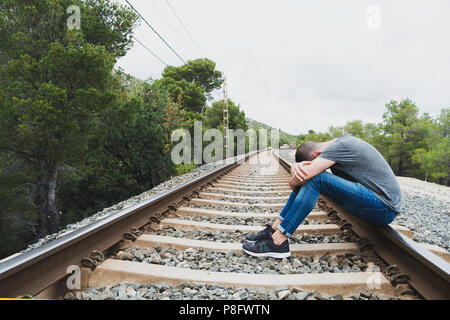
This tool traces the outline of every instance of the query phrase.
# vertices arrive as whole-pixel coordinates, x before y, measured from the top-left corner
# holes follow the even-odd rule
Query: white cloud
[[[450,69],[450,44],[448,40],[450,27],[450,2],[443,0],[425,1],[421,0],[373,1],[360,0],[344,1],[323,0],[315,1],[284,0],[279,2],[258,0],[192,0],[188,1],[170,0],[172,4],[204,52],[217,63],[218,69],[226,73],[228,80],[229,96],[238,103],[250,117],[295,134],[305,132],[309,129],[325,130],[331,125],[343,125],[347,120],[360,119],[366,122],[380,121],[386,105],[391,99],[412,98],[423,112],[436,113],[443,107],[449,107]],[[189,56],[189,51],[173,32],[149,1],[135,0],[132,2],[175,49],[188,59],[200,57],[198,51],[179,25],[163,0],[153,0],[198,56]],[[160,76],[163,66],[137,44],[119,63],[126,71],[142,79]],[[176,65],[182,64],[146,26],[142,24],[136,31],[136,36],[168,63]],[[366,8],[373,3],[381,8],[381,30],[368,30],[366,26]]]

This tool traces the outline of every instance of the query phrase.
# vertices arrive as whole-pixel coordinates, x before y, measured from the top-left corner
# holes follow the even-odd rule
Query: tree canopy
[[[206,59],[189,60],[187,64],[178,67],[170,66],[166,67],[163,72],[160,80],[168,90],[173,101],[180,99],[180,103],[181,107],[190,112],[202,112],[208,99],[210,99],[212,91],[221,87],[223,81],[221,72],[215,69],[216,65],[213,61]]]
[[[64,163],[74,165],[80,162],[89,147],[89,142],[96,134],[98,117],[117,109],[120,103],[116,103],[119,97],[115,87],[116,83],[112,72],[116,59],[124,54],[130,43],[132,29],[136,22],[137,16],[126,8],[109,1],[65,1],[45,0],[32,2],[23,0],[16,1],[4,0],[0,5],[0,50],[3,62],[0,66],[0,109],[2,150],[14,153],[16,157],[34,166],[39,172],[34,202],[41,212],[40,233],[55,232],[59,229],[59,216],[55,204],[56,187],[59,170]],[[80,30],[67,28],[67,8],[74,3],[80,7],[83,17]]]

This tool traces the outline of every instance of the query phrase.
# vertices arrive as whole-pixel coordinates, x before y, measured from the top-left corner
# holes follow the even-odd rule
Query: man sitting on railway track
[[[265,256],[279,258],[290,256],[288,238],[292,237],[297,228],[315,206],[320,193],[325,195],[349,212],[365,222],[378,226],[384,226],[392,222],[401,208],[401,194],[400,187],[391,168],[382,156],[373,146],[354,136],[348,134],[323,143],[308,141],[302,144],[295,153],[296,163],[292,165],[289,185],[293,191],[277,219],[272,225],[268,225],[260,232],[246,235],[246,241],[243,245],[244,252],[253,256]],[[333,174],[324,171],[330,168]]]

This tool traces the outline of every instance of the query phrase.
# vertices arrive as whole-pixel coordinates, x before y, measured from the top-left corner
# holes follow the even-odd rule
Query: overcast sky
[[[388,101],[408,97],[415,101],[421,112],[436,114],[444,107],[450,107],[450,0],[413,0],[377,1],[353,0],[337,1],[333,0],[311,1],[289,0],[270,1],[262,0],[168,0],[206,56],[217,63],[217,68],[228,77],[228,96],[242,107],[247,116],[294,134],[304,133],[311,129],[324,132],[331,125],[343,125],[346,121],[358,119],[368,122],[380,122]],[[165,0],[129,0],[184,59],[201,58],[202,54],[170,10]],[[125,71],[141,79],[159,78],[164,66],[137,43],[118,63]],[[145,24],[138,27],[134,35],[167,63],[176,66],[183,64]],[[165,19],[176,29],[175,33]],[[221,98],[221,92],[217,92],[216,97]]]

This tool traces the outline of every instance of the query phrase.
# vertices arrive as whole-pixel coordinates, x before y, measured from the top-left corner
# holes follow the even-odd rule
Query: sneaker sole
[[[275,252],[257,253],[252,252],[245,249],[242,250],[249,255],[257,257],[270,257],[282,259],[280,258],[286,258],[290,256],[291,254],[290,252],[280,253]]]
[[[269,238],[262,238],[264,239],[252,240],[245,239],[246,242],[253,243],[257,241],[268,239],[271,239]]]

